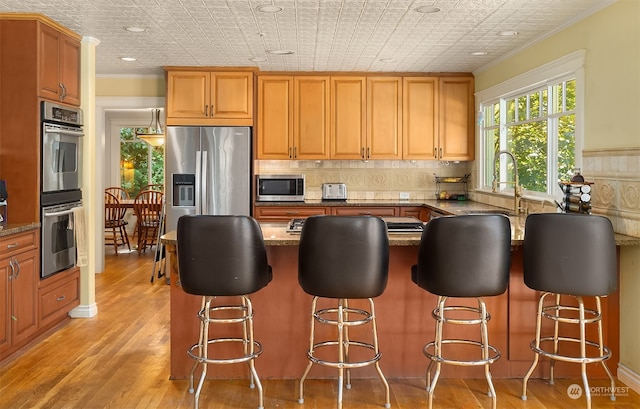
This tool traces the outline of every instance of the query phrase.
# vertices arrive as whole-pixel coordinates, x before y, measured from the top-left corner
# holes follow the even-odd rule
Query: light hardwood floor
[[[96,294],[99,315],[91,319],[74,319],[68,321],[56,331],[38,340],[18,355],[0,364],[0,409],[26,408],[130,409],[145,408],[149,409],[192,408],[193,398],[187,391],[187,381],[169,381],[169,289],[163,279],[150,283],[152,255],[149,251],[141,256],[134,253],[107,256],[107,271],[96,276]],[[531,380],[528,401],[520,400],[521,380],[495,380],[499,408],[515,408],[524,409],[586,407],[584,399],[572,400],[567,396],[567,388],[574,383],[580,384],[580,379],[561,379],[553,386],[542,380]],[[263,383],[265,394],[265,409],[327,409],[335,407],[336,384],[334,380],[309,380],[305,385],[305,401],[303,405],[297,403],[296,381],[264,379]],[[490,400],[486,395],[486,384],[484,380],[441,379],[436,390],[433,408],[490,408]],[[246,380],[205,381],[200,408],[233,409],[257,407],[256,390],[250,390]],[[423,379],[390,379],[392,408],[407,409],[426,407],[426,396]],[[353,380],[353,389],[344,391],[344,409],[381,408],[384,400],[380,380]],[[623,387],[614,403],[605,396],[593,396],[593,408],[640,408],[640,395]],[[604,381],[596,380],[592,386],[606,386]],[[428,361],[416,350],[416,359],[425,359],[425,369]],[[257,313],[256,319],[269,319]],[[260,359],[255,366],[260,374]],[[384,355],[381,364],[384,370]]]

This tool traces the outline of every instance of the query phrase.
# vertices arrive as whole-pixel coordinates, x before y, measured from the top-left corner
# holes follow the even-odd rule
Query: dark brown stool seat
[[[585,365],[600,362],[611,382],[611,400],[615,400],[615,380],[604,362],[611,357],[611,350],[603,345],[601,303],[600,298],[615,292],[617,287],[617,267],[614,231],[609,219],[597,215],[544,213],[529,215],[526,220],[523,259],[525,284],[530,288],[542,292],[538,303],[535,339],[530,343],[534,354],[534,360],[523,380],[522,400],[527,400],[527,383],[538,363],[540,355],[550,359],[550,384],[554,384],[554,365],[557,360],[580,364],[587,408],[591,408],[591,397]],[[586,340],[586,324],[597,324],[598,341]],[[542,318],[553,321],[553,334],[541,336]],[[579,338],[563,335],[560,330],[566,329],[567,325],[579,325]],[[595,297],[595,309],[585,308],[584,297]],[[573,354],[563,347],[579,344],[579,352]],[[574,303],[570,304],[567,299],[574,299]]]
[[[509,276],[511,231],[509,219],[502,215],[464,215],[442,217],[429,221],[423,231],[419,250],[418,263],[412,267],[412,281],[422,288],[438,297],[437,306],[432,312],[432,317],[436,320],[435,339],[424,346],[423,352],[430,360],[427,370],[426,380],[428,396],[428,408],[432,407],[433,396],[443,363],[464,366],[483,366],[492,402],[492,408],[496,409],[496,394],[492,383],[489,365],[499,359],[500,353],[494,346],[489,345],[487,324],[490,319],[483,297],[500,295],[506,291]],[[444,324],[480,326],[480,341],[465,339],[443,339]],[[480,352],[478,359],[472,360],[457,359],[449,349],[450,346],[477,348]],[[447,305],[448,298],[476,298],[478,306]],[[433,381],[430,376],[435,365]]]
[[[255,220],[246,216],[223,216],[201,215],[180,217],[177,226],[177,248],[180,283],[184,291],[190,294],[202,296],[202,306],[197,315],[200,321],[200,331],[199,340],[187,351],[188,355],[196,361],[190,373],[189,392],[194,393],[194,375],[198,365],[203,366],[194,399],[194,408],[198,408],[199,397],[206,376],[208,364],[224,364],[247,363],[250,371],[250,386],[257,385],[259,392],[259,409],[264,407],[263,389],[255,369],[254,361],[262,352],[262,345],[254,339],[253,326],[254,310],[248,294],[254,293],[267,285],[272,280],[272,271],[267,262],[266,250],[261,229]],[[224,345],[238,345],[242,347],[238,356],[221,358],[212,358],[209,353],[210,348]],[[225,324],[236,324],[243,336],[234,337],[226,336],[214,337],[209,330],[210,323],[215,327]],[[238,303],[213,303],[218,297],[237,297]]]
[[[373,364],[385,388],[385,407],[390,408],[389,385],[379,365],[381,354],[378,347],[376,320],[373,298],[382,294],[387,284],[389,260],[389,246],[386,224],[382,219],[370,216],[314,216],[306,219],[300,236],[298,277],[301,288],[312,296],[310,345],[307,354],[309,362],[299,383],[299,402],[304,403],[304,382],[313,364],[328,366],[338,369],[337,407],[342,409],[344,373],[346,369],[346,389],[351,387],[350,370]],[[336,327],[338,340],[316,341],[316,323]],[[354,326],[371,325],[372,339],[364,341],[351,338],[348,330]],[[318,349],[337,349],[337,360],[318,358]],[[338,306],[317,309],[318,298],[334,299]],[[368,300],[368,308],[354,308],[348,300]],[[356,361],[351,353],[354,348],[358,349],[371,354]]]

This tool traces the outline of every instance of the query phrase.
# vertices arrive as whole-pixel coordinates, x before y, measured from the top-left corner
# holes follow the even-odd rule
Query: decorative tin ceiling
[[[432,72],[473,71],[540,38],[611,4],[614,0],[100,0],[1,0],[0,12],[35,12],[43,14],[83,36],[93,37],[100,41],[96,53],[98,75],[162,75],[162,66],[250,66],[265,71],[365,71]],[[278,12],[261,12],[258,7],[271,4],[282,10]],[[428,13],[416,11],[420,6],[440,11]],[[143,32],[128,32],[125,27],[143,28]],[[518,35],[504,36],[498,34],[504,31],[515,31]],[[136,61],[124,62],[119,57],[134,57]],[[269,52],[294,52],[283,56]]]

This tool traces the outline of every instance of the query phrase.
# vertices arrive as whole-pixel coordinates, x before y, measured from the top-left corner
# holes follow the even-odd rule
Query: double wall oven
[[[80,108],[43,101],[41,107],[42,144],[41,149],[41,193],[40,197],[41,209],[41,279],[45,278],[72,267],[76,264],[76,246],[74,229],[76,228],[75,211],[82,206],[82,164],[83,116]]]

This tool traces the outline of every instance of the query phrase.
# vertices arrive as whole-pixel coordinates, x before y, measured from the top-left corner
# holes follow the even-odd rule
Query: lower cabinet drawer
[[[76,276],[67,280],[61,281],[54,286],[50,286],[40,289],[39,298],[39,314],[40,326],[46,325],[59,319],[65,317],[69,310],[79,302],[79,282]]]

